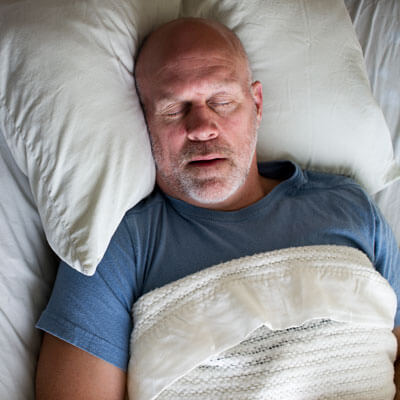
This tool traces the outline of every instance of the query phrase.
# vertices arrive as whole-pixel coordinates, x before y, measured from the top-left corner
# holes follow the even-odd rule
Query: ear
[[[261,122],[262,116],[263,96],[262,93],[262,86],[261,82],[257,81],[256,81],[251,84],[251,93],[256,107],[257,115],[257,120],[258,124]]]

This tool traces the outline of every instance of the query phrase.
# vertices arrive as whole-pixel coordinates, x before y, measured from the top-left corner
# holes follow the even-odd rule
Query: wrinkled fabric
[[[283,250],[246,257],[215,266],[150,292],[137,301],[133,308],[134,329],[132,335],[128,386],[130,399],[141,400],[179,398],[186,394],[190,398],[207,398],[230,399],[243,398],[243,387],[237,387],[237,381],[248,375],[247,398],[264,398],[279,399],[279,394],[303,394],[298,398],[337,398],[350,399],[357,395],[364,399],[392,399],[394,394],[393,365],[398,343],[392,333],[397,304],[396,296],[387,281],[380,276],[366,256],[357,249],[334,246],[311,246]],[[265,374],[264,384],[252,379],[252,375],[270,367],[271,359],[257,364],[258,354],[242,341],[261,340],[271,333],[266,330],[257,331],[262,325],[273,331],[290,330],[287,339],[289,343],[281,354],[276,354],[274,369]],[[314,320],[318,321],[327,320],[341,322],[340,333],[322,333],[320,324],[314,324],[308,339],[299,339],[302,330],[292,330]],[[220,384],[226,386],[225,392],[217,389],[218,385],[211,391],[202,371],[225,356],[225,371],[214,369],[214,379],[220,374]],[[364,366],[377,363],[382,372],[375,386],[365,382],[376,381],[375,371]],[[355,337],[362,341],[357,351],[351,348]],[[292,355],[290,365],[285,359],[285,352]],[[265,346],[272,346],[274,339],[264,341]],[[158,396],[166,387],[171,394]],[[325,359],[328,368],[319,365],[321,359]],[[228,351],[234,352],[237,356],[226,356]],[[274,353],[265,350],[265,358]],[[361,380],[365,383],[363,388],[358,387]],[[336,393],[329,393],[334,385]],[[309,352],[316,356],[310,360]]]

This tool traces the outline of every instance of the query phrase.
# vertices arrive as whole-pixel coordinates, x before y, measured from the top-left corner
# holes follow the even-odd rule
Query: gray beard
[[[214,152],[228,156],[233,154],[232,149],[224,144],[211,142],[197,143],[190,143],[185,146],[180,154],[179,159],[174,164],[179,166],[170,174],[165,174],[159,166],[163,162],[162,153],[156,144],[152,143],[154,156],[158,172],[167,186],[173,187],[175,193],[181,193],[183,197],[187,197],[198,203],[207,205],[220,203],[225,201],[240,189],[245,182],[248,176],[256,149],[257,135],[256,121],[254,121],[252,138],[251,136],[247,147],[249,150],[249,157],[246,164],[239,162],[239,166],[234,160],[230,160],[231,169],[228,176],[204,178],[198,178],[188,171],[184,169],[187,162],[195,156],[203,156]]]

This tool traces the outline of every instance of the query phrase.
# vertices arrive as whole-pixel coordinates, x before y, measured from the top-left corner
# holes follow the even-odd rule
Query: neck
[[[264,177],[258,173],[257,163],[250,169],[248,177],[242,187],[228,199],[224,202],[205,206],[206,205],[200,205],[198,206],[223,211],[235,211],[249,206],[260,200],[271,192],[281,181]]]

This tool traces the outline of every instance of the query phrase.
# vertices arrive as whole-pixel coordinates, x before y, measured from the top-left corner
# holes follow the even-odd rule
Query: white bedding
[[[132,353],[129,364],[128,383],[129,397],[135,400],[221,399],[267,399],[271,400],[300,399],[335,399],[340,393],[340,399],[391,400],[394,394],[393,367],[397,346],[396,339],[392,332],[397,303],[395,293],[386,280],[376,271],[371,262],[361,251],[344,246],[306,246],[261,253],[228,261],[190,275],[145,294],[133,306],[133,317],[135,324],[131,338]]]
[[[345,0],[363,50],[370,82],[375,97],[382,109],[392,137],[396,160],[400,160],[400,38],[400,2],[396,0]],[[398,181],[376,195],[375,200],[386,217],[395,233],[398,243],[400,243],[400,182]]]
[[[0,346],[2,353],[0,368],[0,399],[17,400],[29,400],[34,398],[33,390],[34,372],[40,339],[40,335],[33,326],[48,297],[57,261],[46,243],[44,235],[34,203],[27,179],[20,171],[11,156],[0,131],[0,257],[1,261],[0,276]],[[365,54],[369,76],[375,96],[382,108],[392,135],[396,158],[400,161],[400,71],[398,67],[400,63],[400,4],[398,0],[345,0],[352,18]],[[395,232],[398,241],[400,244],[400,181],[376,195],[376,200]]]
[[[26,176],[21,173],[14,161],[8,149],[2,133],[0,133],[0,256],[1,263],[0,272],[0,347],[1,351],[0,368],[0,400],[14,400],[33,399],[33,380],[36,363],[36,356],[39,348],[40,336],[34,327],[42,309],[46,304],[55,272],[56,259],[47,244],[37,211],[35,207]]]

